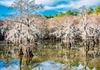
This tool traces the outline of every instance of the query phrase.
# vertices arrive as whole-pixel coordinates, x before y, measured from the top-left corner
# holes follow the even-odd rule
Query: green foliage
[[[56,60],[56,62],[65,63],[66,62],[65,59],[60,59]]]
[[[79,13],[79,11],[77,10],[73,10],[72,13],[72,15],[77,16]]]
[[[78,10],[67,10],[66,13],[68,15],[77,16],[79,12]]]
[[[90,14],[94,13],[94,9],[93,8],[89,8],[88,10],[88,14]]]
[[[100,13],[100,5],[96,7],[95,10],[96,13]]]
[[[67,10],[66,13],[68,15],[72,15],[72,11],[71,10]]]
[[[47,18],[53,18],[53,16],[44,16]]]
[[[59,13],[52,16],[54,17],[61,17],[65,15],[65,14],[61,12],[62,13]]]
[[[76,16],[80,13],[82,13],[77,10],[66,10],[65,14],[64,12],[63,14],[62,12],[54,15],[51,17],[61,17],[65,15],[69,15]],[[89,8],[87,11],[88,14],[91,14],[95,12],[98,13],[100,13],[100,5],[95,8]]]
[[[64,14],[63,12],[53,15],[53,17],[61,17],[65,15],[70,15],[77,16],[79,12],[76,10],[67,10]]]
[[[67,10],[66,13],[68,15],[77,16],[79,13],[79,11],[77,10]]]

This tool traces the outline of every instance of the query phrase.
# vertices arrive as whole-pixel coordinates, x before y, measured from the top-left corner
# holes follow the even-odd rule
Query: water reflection
[[[47,60],[49,61],[45,61],[41,63],[40,63],[35,67],[31,70],[61,70],[61,69],[63,65],[63,64],[56,62],[55,62],[51,60]]]
[[[3,60],[0,60],[0,70],[19,70],[19,60],[15,59],[11,59],[13,60],[10,60],[7,62]]]
[[[67,69],[69,68],[66,66],[63,65],[65,64],[57,63],[52,64],[52,62],[51,62],[45,61],[47,62],[43,62],[41,66],[41,63],[36,67],[31,70],[96,70],[96,68],[95,67],[91,69],[87,66],[86,69],[84,65],[80,64],[77,66],[72,66],[71,69]],[[47,64],[47,65],[46,66],[46,64]]]
[[[42,44],[39,49],[34,51],[29,48],[26,50],[25,50],[27,53],[27,55],[25,55],[24,56],[24,51],[22,54],[22,48],[20,49],[15,50],[16,48],[17,47],[11,48],[10,49],[9,51],[7,47],[2,50],[3,52],[4,53],[0,53],[0,70],[100,70],[100,69],[97,69],[98,66],[100,66],[99,64],[100,57],[95,56],[95,52],[91,50],[89,51],[87,51],[83,48],[85,47],[75,47],[71,49],[69,48],[63,47],[59,44],[57,42],[57,45],[51,45],[53,44],[47,45],[49,44],[45,45],[42,46]],[[29,55],[28,54],[32,53],[35,55]],[[38,59],[39,61],[36,60]],[[13,54],[12,52],[13,50]],[[92,52],[92,56],[91,54]],[[35,57],[35,61],[34,59]],[[41,60],[42,59],[44,60]],[[59,61],[56,61],[57,60]]]
[[[57,62],[50,60],[45,61],[40,63],[30,65],[33,67],[30,69],[25,69],[28,70],[69,70],[67,67],[69,67],[67,65]],[[19,70],[20,69],[19,64],[19,60],[17,59],[13,59],[8,62],[8,63],[3,60],[0,60],[0,70]],[[91,70],[87,65],[86,68],[87,69],[85,69],[85,65],[80,64],[77,66],[72,66],[70,70],[84,70]],[[91,69],[93,70],[97,70],[96,69],[95,67],[93,68]]]

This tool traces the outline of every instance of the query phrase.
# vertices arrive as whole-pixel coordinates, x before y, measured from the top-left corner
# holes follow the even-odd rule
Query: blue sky
[[[41,4],[45,6],[44,7],[42,10],[37,10],[35,11],[39,14],[50,16],[57,13],[62,12],[66,11],[64,10],[73,9],[78,9],[83,6],[90,7],[94,7],[98,5],[100,5],[100,0],[35,0],[36,5],[37,4]],[[14,0],[0,0],[0,19],[1,19],[5,18],[5,14],[6,15],[12,14],[16,12],[16,10],[12,10],[14,9],[10,8],[12,3],[15,1]]]

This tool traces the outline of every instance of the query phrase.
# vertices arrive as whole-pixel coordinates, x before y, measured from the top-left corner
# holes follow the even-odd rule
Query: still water
[[[85,51],[84,52],[84,47],[77,47],[71,50],[67,49],[63,47],[64,48],[58,48],[62,46],[58,44],[56,45],[45,45],[41,46],[40,44],[40,48],[36,50],[33,51],[34,56],[27,65],[27,60],[29,60],[29,58],[25,58],[27,57],[25,55],[22,59],[22,63],[21,64],[21,60],[18,55],[19,51],[18,50],[19,48],[12,46],[11,45],[10,50],[8,47],[10,46],[6,46],[6,47],[0,45],[1,49],[0,50],[1,51],[0,54],[0,70],[100,70],[100,55],[96,54],[95,54],[98,49],[99,48],[95,48],[95,50],[93,51],[91,50],[89,51],[87,57]],[[13,53],[9,53],[9,51],[11,52]],[[91,52],[92,54],[92,55],[90,54]]]
[[[48,61],[44,61],[40,63],[34,64],[33,63],[30,67],[32,68],[29,70],[69,70],[67,67],[67,65],[57,62],[56,62],[52,60],[46,60]],[[20,66],[19,68],[20,64],[19,66],[20,61],[17,59],[11,59],[13,60],[9,60],[8,62],[3,61],[5,60],[0,60],[0,70],[19,70]],[[94,67],[91,69],[87,66],[85,67],[84,65],[80,64],[78,65],[76,65],[72,66],[70,70],[95,70],[97,69]]]

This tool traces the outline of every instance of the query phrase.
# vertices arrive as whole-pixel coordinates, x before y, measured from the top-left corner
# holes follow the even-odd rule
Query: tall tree
[[[15,2],[12,5],[13,8],[16,8],[18,11],[16,15],[18,16],[16,18],[15,20],[13,20],[13,24],[11,23],[9,25],[13,28],[10,28],[7,32],[6,35],[7,37],[6,37],[6,40],[10,40],[10,41],[15,42],[16,40],[17,42],[22,43],[22,41],[26,41],[27,42],[27,41],[34,40],[34,37],[37,32],[39,34],[40,31],[39,31],[39,27],[38,24],[36,24],[36,22],[34,22],[34,20],[38,20],[35,17],[30,17],[32,12],[34,12],[35,10],[42,9],[43,7],[42,5],[37,5],[35,4],[35,0],[15,0]],[[38,22],[40,22],[39,20]],[[24,44],[25,42],[23,42]],[[11,21],[12,21],[12,20]]]
[[[12,5],[13,8],[17,8],[18,12],[18,13],[21,17],[22,14],[26,15],[24,14],[28,14],[32,13],[32,12],[42,8],[44,7],[41,5],[37,5],[35,4],[35,0],[15,0],[13,4]]]

